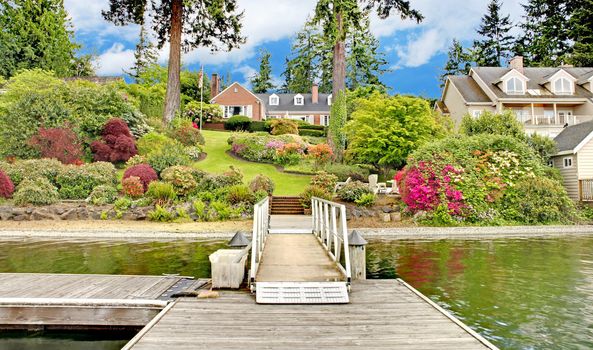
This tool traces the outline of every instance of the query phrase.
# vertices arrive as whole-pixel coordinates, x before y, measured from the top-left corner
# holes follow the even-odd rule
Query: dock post
[[[349,244],[349,252],[351,264],[351,272],[353,280],[366,280],[366,246],[367,242],[358,231],[354,230],[350,234],[348,238]]]

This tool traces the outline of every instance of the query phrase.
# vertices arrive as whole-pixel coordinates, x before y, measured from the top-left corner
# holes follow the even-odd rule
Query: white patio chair
[[[346,181],[342,182],[337,182],[334,189],[334,193],[335,193],[340,189],[346,185],[351,182],[351,178],[349,176]]]

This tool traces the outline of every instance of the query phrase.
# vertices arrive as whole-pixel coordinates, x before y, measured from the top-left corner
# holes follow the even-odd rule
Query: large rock
[[[72,208],[65,211],[60,215],[59,214],[60,219],[65,220],[76,220],[77,218],[77,210],[76,208]]]
[[[30,218],[32,220],[58,220],[59,216],[55,214],[54,213],[53,211],[47,208],[34,208],[32,212]]]

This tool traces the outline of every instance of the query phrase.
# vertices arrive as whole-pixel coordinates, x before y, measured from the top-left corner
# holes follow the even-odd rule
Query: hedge
[[[304,129],[303,129],[299,129],[299,131],[298,131],[300,136],[307,136],[320,137],[324,137],[325,135],[325,131],[323,130]]]

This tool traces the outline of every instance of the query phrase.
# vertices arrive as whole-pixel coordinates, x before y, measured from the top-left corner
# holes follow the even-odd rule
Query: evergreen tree
[[[259,72],[251,78],[251,83],[253,92],[258,93],[265,93],[274,88],[275,87],[271,79],[271,67],[270,60],[271,54],[265,50],[261,50],[259,60],[260,58],[260,63]]]
[[[448,59],[443,70],[443,74],[441,76],[441,86],[442,88],[445,84],[447,77],[451,75],[463,75],[468,73],[472,65],[471,58],[471,54],[466,51],[461,44],[457,39],[453,39],[451,46],[449,48],[448,55]]]
[[[567,0],[529,0],[527,4],[522,5],[525,11],[522,23],[520,25],[523,31],[515,44],[514,50],[515,54],[524,56],[525,65],[540,66],[557,66],[563,64],[570,55],[571,48],[572,46],[569,39],[569,25],[570,11]]]
[[[109,0],[109,10],[103,12],[104,18],[118,25],[125,25],[130,23],[143,24],[146,13],[151,14],[153,29],[157,36],[159,49],[168,41],[170,47],[169,52],[167,87],[163,117],[165,123],[170,122],[180,107],[181,102],[180,81],[181,55],[182,45],[185,50],[200,47],[209,47],[213,52],[220,49],[229,50],[237,47],[245,41],[240,32],[242,26],[241,21],[243,14],[238,12],[236,0],[133,0]]]
[[[320,34],[317,27],[307,20],[302,30],[298,32],[291,48],[292,54],[292,58],[286,60],[285,65],[285,70],[282,74],[285,79],[284,90],[293,93],[305,93],[309,92],[317,76],[317,62],[319,59],[319,43]]]
[[[575,66],[588,67],[593,67],[593,0],[580,0],[578,1],[574,1],[574,7],[570,21],[570,29],[569,34],[570,40],[574,42],[573,51],[569,61]]]
[[[513,37],[509,33],[513,26],[510,20],[510,15],[504,16],[500,14],[502,3],[498,0],[493,0],[488,4],[488,12],[482,17],[482,21],[477,31],[481,39],[474,42],[474,50],[476,54],[475,60],[478,66],[501,66],[504,60],[509,58],[513,43]]]
[[[139,41],[136,46],[134,55],[135,59],[134,67],[132,65],[130,72],[125,72],[137,80],[142,74],[146,69],[152,65],[157,63],[158,55],[158,50],[155,45],[151,42],[149,34],[146,28],[144,23],[141,23],[140,30]]]
[[[387,62],[383,53],[379,51],[380,41],[370,32],[370,18],[367,12],[362,21],[362,26],[355,29],[346,41],[347,57],[347,66],[346,70],[347,78],[346,85],[350,90],[354,90],[359,87],[369,85],[384,86],[378,78],[387,71],[386,66]]]
[[[73,36],[72,25],[64,8],[62,0],[0,0],[0,76],[11,77],[17,71],[21,69],[39,68],[54,71],[57,76],[62,77],[73,75],[76,66],[75,53],[79,46],[73,42]]]

